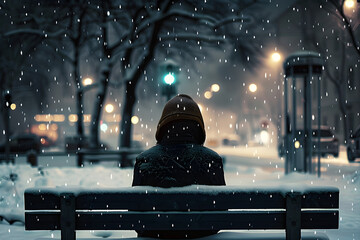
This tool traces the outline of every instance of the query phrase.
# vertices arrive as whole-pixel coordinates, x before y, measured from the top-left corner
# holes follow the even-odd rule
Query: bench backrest
[[[164,189],[149,187],[139,187],[102,190],[86,189],[28,189],[25,193],[25,226],[27,230],[62,230],[62,239],[75,239],[75,230],[184,230],[237,229],[286,229],[287,239],[300,239],[300,229],[333,229],[338,227],[339,192],[337,188],[329,187],[323,188],[315,187],[300,189],[288,189],[270,188],[246,189],[230,187],[200,186],[192,186],[188,187]]]

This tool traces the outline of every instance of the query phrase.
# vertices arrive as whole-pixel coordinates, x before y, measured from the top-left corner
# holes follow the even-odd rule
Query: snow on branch
[[[114,49],[115,45],[112,49],[113,49],[112,55],[112,59],[115,59],[114,61],[116,61],[116,57],[117,55],[118,57],[119,53],[123,52],[129,49],[134,49],[146,46],[147,44],[147,42],[145,41],[138,41],[135,43],[130,43],[128,42],[122,45],[120,45],[115,48]]]
[[[146,21],[145,21],[138,27],[137,34],[139,34],[143,31],[145,30],[151,25],[157,22],[166,20],[167,19],[173,17],[187,18],[195,21],[199,21],[204,23],[206,25],[213,27],[216,22],[218,22],[218,20],[206,14],[198,14],[190,13],[190,12],[178,9],[174,9],[164,14],[155,14]]]
[[[147,47],[143,52],[141,56],[138,59],[137,57],[137,62],[133,64],[133,67],[129,68],[128,69],[124,78],[124,82],[127,82],[133,79],[134,79],[135,74],[137,74],[137,72],[142,64],[143,64],[146,58],[150,53],[149,49]]]
[[[92,89],[96,88],[100,86],[100,84],[101,83],[98,82],[88,85],[82,87],[81,90],[84,92],[88,91]]]
[[[219,21],[213,25],[213,28],[216,29],[227,24],[236,23],[234,22],[239,22],[243,23],[247,22],[247,23],[251,22],[251,18],[249,17],[239,16],[233,17],[235,16],[227,18],[226,18]]]
[[[21,34],[28,34],[39,35],[45,37],[45,38],[50,37],[57,37],[61,35],[67,31],[62,29],[56,32],[50,33],[43,31],[45,30],[27,29],[17,29],[4,33],[5,38],[6,37],[10,37],[14,35]]]
[[[161,41],[165,41],[174,40],[174,41],[181,40],[189,40],[207,42],[211,42],[209,43],[216,42],[225,42],[225,39],[222,37],[213,36],[203,35],[188,33],[183,33],[179,34],[175,34],[165,35],[159,37]]]

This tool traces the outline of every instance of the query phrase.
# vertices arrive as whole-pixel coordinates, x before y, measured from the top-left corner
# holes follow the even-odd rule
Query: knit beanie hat
[[[190,96],[183,94],[179,94],[167,102],[163,110],[162,115],[160,119],[157,128],[156,135],[156,140],[160,142],[161,138],[160,134],[165,125],[175,121],[188,120],[192,120],[198,123],[201,129],[202,134],[201,139],[201,144],[203,144],[206,136],[205,131],[203,118],[199,108],[197,104]]]

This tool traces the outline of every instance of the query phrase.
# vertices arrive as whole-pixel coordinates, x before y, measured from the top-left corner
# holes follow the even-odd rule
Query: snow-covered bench
[[[61,240],[75,240],[77,230],[207,230],[213,229],[230,230],[248,230],[281,229],[286,230],[275,232],[271,231],[251,232],[251,238],[248,231],[236,231],[236,238],[255,239],[259,236],[263,239],[289,239],[293,240],[306,239],[328,239],[325,234],[308,231],[302,233],[301,229],[338,229],[339,189],[332,187],[305,187],[300,189],[268,188],[247,189],[221,186],[191,186],[187,187],[166,189],[149,187],[134,187],[114,189],[109,189],[35,188],[25,190],[25,230],[61,230]],[[234,236],[226,233],[219,233],[214,238]]]

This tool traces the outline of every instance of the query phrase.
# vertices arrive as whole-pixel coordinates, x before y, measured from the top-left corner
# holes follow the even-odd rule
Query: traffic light
[[[10,106],[12,103],[12,98],[10,90],[6,89],[8,90],[4,90],[3,92],[3,96],[4,102],[6,108],[10,108]]]
[[[177,77],[179,69],[175,62],[169,60],[161,65],[160,68],[161,79],[162,79],[160,84],[161,86],[161,91],[162,95],[167,97],[167,101],[168,100],[177,93],[177,89],[176,88],[178,83],[177,81]]]
[[[170,72],[168,73],[164,76],[164,80],[165,84],[170,85],[174,84],[176,79],[175,78],[174,74]]]

